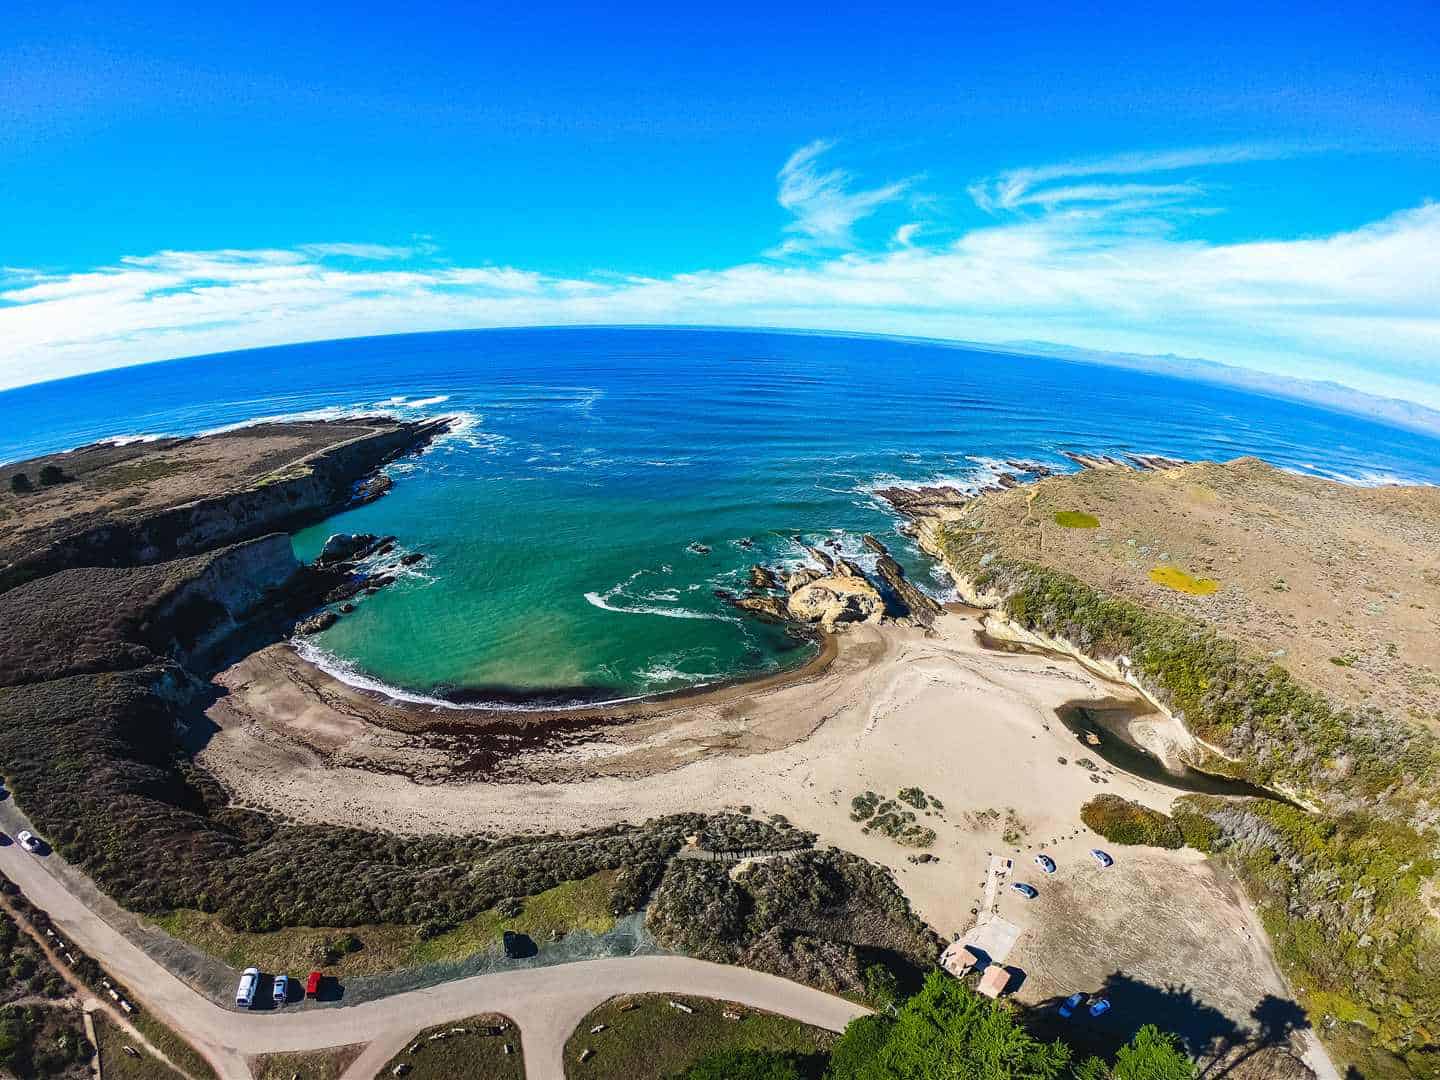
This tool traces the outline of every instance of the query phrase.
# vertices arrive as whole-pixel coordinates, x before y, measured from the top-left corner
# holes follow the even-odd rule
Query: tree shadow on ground
[[[1112,1008],[1099,1017],[1092,1017],[1083,1003],[1069,1020],[1059,1016],[1058,1009],[1064,998],[1044,1000],[1029,1012],[1029,1025],[1041,1038],[1062,1038],[1075,1048],[1077,1057],[1093,1054],[1109,1058],[1146,1023],[1175,1034],[1188,1055],[1201,1063],[1201,1080],[1218,1080],[1254,1054],[1269,1046],[1288,1046],[1295,1032],[1309,1028],[1308,1020],[1298,1003],[1267,993],[1249,1013],[1249,1023],[1242,1023],[1197,997],[1193,989],[1182,985],[1154,985],[1116,970],[1090,993],[1108,1000]]]

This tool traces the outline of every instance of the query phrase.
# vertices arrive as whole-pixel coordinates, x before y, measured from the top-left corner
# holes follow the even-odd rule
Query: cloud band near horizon
[[[928,218],[914,178],[857,190],[849,173],[819,164],[830,144],[817,141],[792,154],[778,176],[780,203],[793,218],[779,247],[752,262],[667,276],[558,276],[520,267],[447,265],[430,242],[400,248],[357,240],[206,252],[161,251],[66,275],[7,269],[0,278],[0,389],[142,362],[281,344],[399,332],[527,325],[675,324],[870,332],[996,343],[1043,340],[1101,351],[1187,355],[1280,375],[1336,381],[1362,390],[1440,407],[1440,204],[1401,209],[1362,227],[1326,235],[1220,243],[1176,238],[1173,225],[1181,214],[1207,212],[1205,183],[1174,174],[1278,156],[1282,147],[1226,147],[1120,157],[1018,170],[978,182],[969,190],[993,221],[961,232]],[[856,250],[853,227],[888,204],[903,203],[917,220],[901,226],[885,250]]]

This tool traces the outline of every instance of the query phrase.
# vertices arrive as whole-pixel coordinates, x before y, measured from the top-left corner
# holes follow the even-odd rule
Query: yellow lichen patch
[[[1196,578],[1180,568],[1170,565],[1161,565],[1151,569],[1149,573],[1150,580],[1156,583],[1190,595],[1209,595],[1215,593],[1221,585],[1218,581],[1208,578]]]
[[[1053,516],[1056,524],[1067,528],[1090,529],[1098,528],[1100,522],[1097,516],[1081,511],[1068,510],[1056,512]]]

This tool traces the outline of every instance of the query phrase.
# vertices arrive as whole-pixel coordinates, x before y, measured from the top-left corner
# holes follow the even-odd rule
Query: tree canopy
[[[826,1080],[1195,1080],[1196,1069],[1172,1036],[1148,1024],[1119,1050],[1112,1065],[1094,1057],[1073,1064],[1070,1048],[1062,1041],[1042,1042],[1023,1028],[1009,1006],[979,995],[960,982],[941,973],[931,973],[921,991],[904,1003],[893,1018],[873,1014],[853,1021],[832,1049]]]

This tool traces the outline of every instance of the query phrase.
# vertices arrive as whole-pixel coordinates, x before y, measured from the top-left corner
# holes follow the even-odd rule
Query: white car
[[[22,830],[17,834],[16,839],[22,848],[28,852],[35,854],[41,853],[45,846],[43,841],[28,830]]]
[[[1112,857],[1106,852],[1100,849],[1093,849],[1089,852],[1101,868],[1107,868],[1113,865],[1114,861]]]
[[[247,1009],[253,1006],[260,977],[260,971],[254,967],[249,967],[244,970],[238,985],[236,995],[236,1006]]]
[[[287,1000],[289,985],[289,980],[287,975],[282,974],[275,977],[273,985],[273,1001],[277,1007],[284,1006]]]

